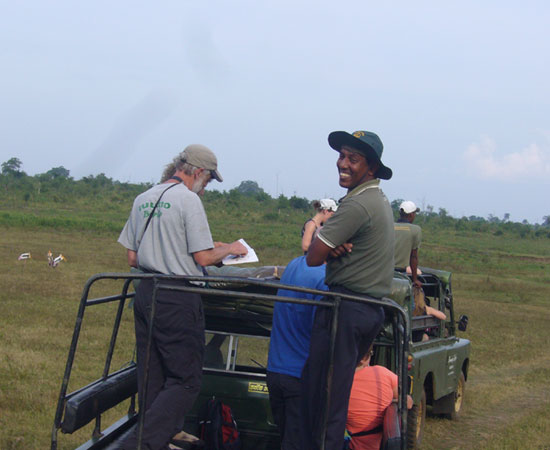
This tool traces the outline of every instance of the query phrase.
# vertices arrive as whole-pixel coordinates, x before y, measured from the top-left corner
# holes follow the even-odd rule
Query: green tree
[[[1,164],[2,172],[3,175],[12,175],[18,177],[24,175],[23,171],[19,170],[22,165],[22,161],[15,157],[12,157],[7,161]]]
[[[290,206],[295,209],[300,209],[306,211],[310,210],[310,203],[306,198],[298,197],[294,194],[289,200]]]
[[[280,209],[286,209],[290,207],[290,204],[289,199],[282,194],[281,193],[277,200],[277,207]]]
[[[100,187],[113,187],[113,180],[105,175],[103,172],[95,176],[93,175],[86,176],[81,179],[86,184],[95,188]]]
[[[55,167],[49,170],[46,174],[47,175],[51,178],[69,178],[70,176],[70,171],[62,166],[58,166],[60,167]]]
[[[259,186],[257,182],[249,180],[245,180],[247,181],[242,181],[238,187],[235,189],[241,194],[242,194],[246,196],[256,196],[254,195],[265,193],[263,189]]]
[[[480,216],[471,215],[468,219],[471,222],[485,222],[485,218],[484,218]]]

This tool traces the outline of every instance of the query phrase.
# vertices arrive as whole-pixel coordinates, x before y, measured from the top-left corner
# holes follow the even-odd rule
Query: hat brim
[[[402,212],[406,214],[418,213],[420,212],[420,208],[418,206],[417,208],[411,211],[407,211],[402,208],[400,208],[400,211],[404,211]]]
[[[336,131],[329,134],[328,139],[330,147],[337,151],[341,150],[342,146],[348,146],[356,149],[363,153],[368,160],[378,163],[379,167],[375,175],[378,178],[387,180],[391,179],[393,173],[391,169],[383,164],[374,149],[369,145],[363,141],[348,133],[343,131]]]
[[[213,179],[217,180],[218,182],[222,182],[223,180],[223,179],[221,175],[217,169],[215,170],[210,170],[211,175]]]

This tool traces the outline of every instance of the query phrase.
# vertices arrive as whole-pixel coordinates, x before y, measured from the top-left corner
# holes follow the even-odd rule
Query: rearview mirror
[[[468,316],[465,315],[461,315],[458,322],[458,329],[461,331],[466,331],[468,323]]]

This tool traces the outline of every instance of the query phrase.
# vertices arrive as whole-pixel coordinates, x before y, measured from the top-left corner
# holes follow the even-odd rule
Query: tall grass
[[[517,239],[506,234],[436,227],[425,223],[420,257],[421,265],[453,270],[453,285],[457,313],[470,315],[469,329],[463,336],[472,340],[472,355],[463,417],[456,422],[429,417],[425,433],[424,448],[542,448],[550,446],[548,430],[550,422],[548,380],[550,376],[550,298],[548,294],[550,267],[550,239],[545,237]],[[132,197],[119,203],[99,202],[47,203],[14,206],[0,203],[0,343],[0,449],[48,448],[56,404],[79,301],[85,281],[94,273],[127,271],[125,250],[115,242],[130,210]],[[284,202],[234,201],[216,195],[206,198],[205,204],[214,240],[229,241],[243,237],[257,250],[262,265],[285,264],[300,253],[300,228],[312,212],[285,207]],[[86,316],[74,371],[73,388],[97,377],[104,363],[103,358],[113,319],[113,306],[90,308]],[[132,358],[134,341],[131,309],[126,309],[113,367],[121,367]],[[90,437],[92,428],[87,427],[71,436],[60,436],[61,448],[73,448]],[[49,268],[45,257],[49,249],[68,258],[55,269]],[[107,282],[99,286],[93,295],[111,294],[113,288]],[[17,261],[18,254],[31,251],[32,260]],[[126,405],[111,415],[121,415]]]

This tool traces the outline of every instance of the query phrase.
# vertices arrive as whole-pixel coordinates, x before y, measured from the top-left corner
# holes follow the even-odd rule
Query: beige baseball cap
[[[214,153],[206,146],[199,144],[191,144],[185,148],[181,155],[182,160],[196,167],[202,168],[211,172],[211,177],[222,183],[223,179],[217,168],[217,159]]]

